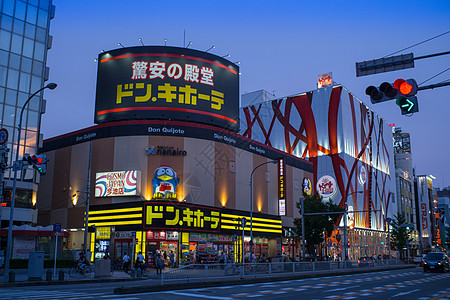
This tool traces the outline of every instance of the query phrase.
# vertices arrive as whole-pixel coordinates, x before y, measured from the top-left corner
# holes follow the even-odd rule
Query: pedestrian
[[[162,273],[163,264],[162,259],[160,253],[157,253],[156,256],[155,261],[156,269],[156,273],[157,275],[161,275]]]
[[[171,251],[169,255],[170,265],[173,268],[175,268],[175,255],[173,251]]]
[[[139,252],[138,256],[137,254],[136,262],[136,266],[137,268],[141,268],[142,271],[144,268],[144,260],[145,260],[143,255],[142,252]]]
[[[126,252],[125,252],[122,260],[123,262],[123,268],[126,274],[127,273],[128,275],[128,269],[130,265],[131,261],[130,257],[128,256]]]

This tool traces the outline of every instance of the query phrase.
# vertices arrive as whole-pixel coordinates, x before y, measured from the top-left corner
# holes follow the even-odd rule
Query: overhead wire
[[[419,86],[432,79],[440,75],[449,70],[450,70],[450,68],[447,68],[447,69],[431,77],[417,85]]]
[[[449,31],[443,33],[428,39],[421,42],[417,43],[413,45],[400,50],[390,54],[383,57],[384,58],[388,57],[403,51],[411,48],[424,43],[434,39],[442,36],[446,34],[450,33],[450,29]]]

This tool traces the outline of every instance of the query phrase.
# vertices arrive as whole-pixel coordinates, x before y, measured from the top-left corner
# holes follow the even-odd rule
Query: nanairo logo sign
[[[317,192],[318,190],[319,195],[323,197],[324,198],[331,198],[336,193],[337,189],[337,185],[335,179],[331,176],[327,175],[323,175],[318,181],[316,187]]]
[[[166,156],[185,156],[187,155],[187,151],[183,149],[177,148],[173,146],[151,146],[145,150],[147,156],[159,155]]]

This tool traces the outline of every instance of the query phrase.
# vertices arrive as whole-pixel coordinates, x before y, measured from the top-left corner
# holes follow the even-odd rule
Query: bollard
[[[46,281],[52,281],[52,272],[51,270],[47,270],[46,275]]]
[[[136,269],[133,267],[132,266],[130,273],[131,278],[135,278],[136,276]]]
[[[65,275],[64,276],[64,271],[62,270],[59,271],[59,276],[58,280],[60,281],[64,281]]]
[[[14,272],[10,272],[9,275],[9,282],[15,282],[15,273]]]
[[[136,271],[136,275],[137,277],[141,277],[142,276],[142,272],[141,268],[138,268]]]

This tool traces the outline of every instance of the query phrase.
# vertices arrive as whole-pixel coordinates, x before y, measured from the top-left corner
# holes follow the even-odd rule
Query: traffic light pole
[[[423,90],[432,89],[445,86],[449,86],[450,84],[450,82],[443,82],[445,83],[441,83],[430,85],[419,87],[418,86],[417,90]]]
[[[4,273],[4,279],[7,283],[9,280],[10,261],[12,256],[12,231],[14,215],[14,211],[16,192],[17,176],[17,172],[20,168],[21,172],[23,169],[23,165],[18,163],[19,159],[20,145],[21,134],[23,114],[25,108],[33,97],[42,91],[47,88],[53,89],[57,87],[55,83],[50,83],[38,90],[30,96],[24,104],[21,109],[18,127],[17,148],[15,157],[15,161],[13,163],[14,177],[13,182],[13,186],[11,199],[9,224],[8,231],[5,266]]]

